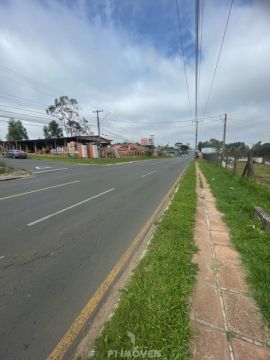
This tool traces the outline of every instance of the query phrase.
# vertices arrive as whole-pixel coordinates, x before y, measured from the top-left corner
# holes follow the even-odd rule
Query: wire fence
[[[203,159],[215,165],[223,168],[231,172],[235,176],[239,176],[253,180],[258,182],[269,187],[270,189],[270,155],[264,156],[254,156],[252,150],[247,152],[235,150],[226,150],[222,153],[203,154]]]

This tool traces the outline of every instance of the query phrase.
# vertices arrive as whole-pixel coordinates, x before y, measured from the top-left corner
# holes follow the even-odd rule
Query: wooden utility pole
[[[253,149],[249,150],[247,162],[244,169],[243,174],[242,172],[242,177],[244,177],[246,176],[251,179],[255,179],[255,176],[253,164],[253,160],[252,156],[253,154],[252,150]]]
[[[223,165],[223,161],[225,157],[225,151],[226,137],[227,121],[227,115],[225,112],[224,116],[224,120],[223,137],[222,147],[221,162],[221,168]],[[227,167],[227,162],[225,166]]]
[[[195,127],[196,125],[195,130],[195,150],[199,149],[198,148],[198,120],[195,120]]]
[[[104,111],[102,110],[95,110],[92,112],[97,114],[97,119],[98,135],[98,149],[99,157],[101,157],[101,148],[100,133],[100,128],[99,113]]]
[[[195,70],[195,127],[196,125],[195,132],[195,150],[199,149],[198,148],[198,80],[199,60],[199,36],[200,16],[200,0],[196,0],[195,3],[195,52],[195,56],[196,60],[195,65],[196,63]]]
[[[223,135],[223,139],[222,152],[223,158],[224,156],[225,149],[226,137],[227,121],[227,115],[225,112],[224,119],[224,124]]]

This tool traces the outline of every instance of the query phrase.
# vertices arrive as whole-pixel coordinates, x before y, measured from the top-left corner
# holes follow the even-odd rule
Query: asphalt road
[[[0,182],[0,359],[11,360],[33,360],[46,359],[79,313],[132,241],[136,235],[157,207],[164,196],[191,159],[186,157],[166,160],[152,160],[112,166],[78,165],[51,161],[19,160],[8,159],[8,163],[34,171],[33,178]]]

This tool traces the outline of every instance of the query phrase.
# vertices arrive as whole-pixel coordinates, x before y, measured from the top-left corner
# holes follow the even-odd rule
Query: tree
[[[256,156],[269,156],[270,154],[270,143],[264,143],[263,145],[261,141],[258,141],[253,147],[253,155]]]
[[[176,149],[178,154],[180,155],[187,154],[189,149],[189,143],[186,144],[186,145],[180,142],[176,142],[178,143],[175,143],[175,149]]]
[[[202,142],[200,141],[198,144],[198,148],[200,152],[202,148],[208,147],[212,147],[218,150],[220,150],[222,147],[222,141],[220,141],[214,138],[213,138],[208,141]]]
[[[189,149],[189,146],[187,145],[182,144],[180,147],[181,153],[183,154],[187,154]]]
[[[92,134],[91,133],[91,130],[89,124],[88,125],[88,120],[84,117],[83,116],[80,120],[81,132],[81,134],[88,135]]]
[[[16,120],[12,118],[8,121],[8,132],[6,138],[9,141],[17,141],[26,139],[27,140],[28,138],[27,131],[20,120]]]
[[[88,122],[85,118],[80,118],[79,111],[79,106],[77,100],[73,98],[69,98],[68,96],[61,96],[55,99],[54,104],[49,106],[46,110],[47,114],[51,115],[57,118],[62,125],[67,136],[76,136],[84,134],[89,131]]]
[[[54,120],[53,120],[47,125],[49,126],[44,126],[43,130],[44,136],[47,139],[59,138],[63,137],[63,133],[62,128],[60,128],[59,124]]]
[[[239,151],[242,152],[247,153],[249,149],[248,145],[247,145],[243,142],[236,142],[232,143],[226,144],[225,148],[229,150],[235,151]]]

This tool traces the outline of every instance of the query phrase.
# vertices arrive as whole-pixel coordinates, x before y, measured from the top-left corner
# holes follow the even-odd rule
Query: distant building
[[[142,138],[141,141],[141,145],[144,146],[151,146],[155,145],[153,143],[153,138]]]
[[[216,153],[217,151],[217,149],[213,147],[206,147],[201,149],[201,153],[206,154]]]
[[[95,135],[91,135],[89,136],[78,136],[66,137],[51,139],[35,139],[31,140],[9,141],[0,141],[0,147],[6,150],[11,149],[20,149],[32,153],[51,153],[56,151],[64,153],[68,148],[74,148],[71,150],[78,150],[77,147],[79,143],[85,145],[89,144],[96,145],[99,143],[99,137]],[[100,143],[102,148],[106,147],[110,145],[112,140],[107,139],[103,137],[100,137]],[[67,145],[70,144],[70,146]]]

